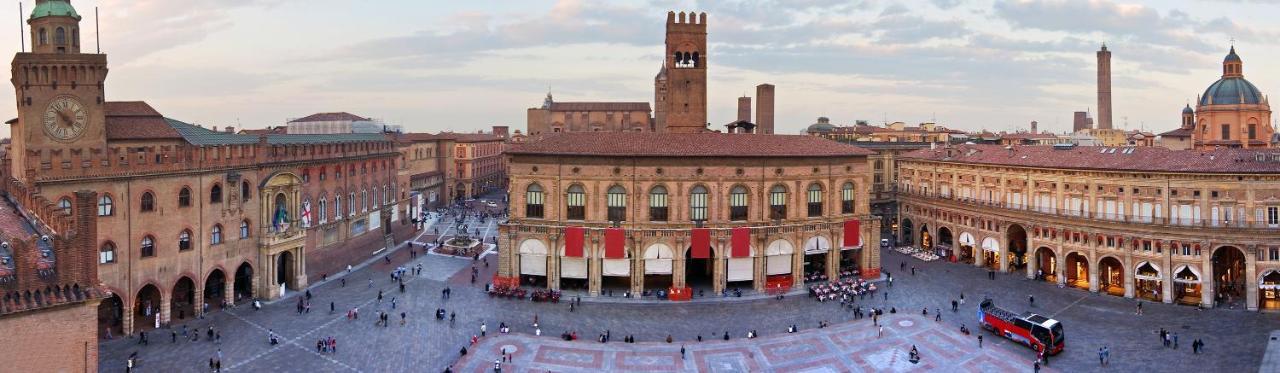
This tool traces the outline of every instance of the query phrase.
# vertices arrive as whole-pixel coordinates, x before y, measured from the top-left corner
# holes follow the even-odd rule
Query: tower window
[[[66,31],[63,27],[59,27],[55,29],[55,35],[54,37],[56,45],[66,45]]]
[[[43,28],[39,29],[37,34],[38,36],[38,41],[40,45],[46,45],[47,43],[47,34],[46,29]]]
[[[1228,124],[1223,124],[1221,127],[1221,139],[1224,140],[1230,140],[1230,125]]]

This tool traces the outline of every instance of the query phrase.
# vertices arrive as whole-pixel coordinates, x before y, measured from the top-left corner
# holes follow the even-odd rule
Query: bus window
[[[1063,332],[1062,323],[1058,323],[1052,326],[1052,333],[1054,340],[1055,345],[1062,345],[1065,339]]]
[[[1044,327],[1040,325],[1034,325],[1030,330],[1032,335],[1036,341],[1040,342],[1043,346],[1047,347],[1051,347],[1052,338],[1049,329]]]

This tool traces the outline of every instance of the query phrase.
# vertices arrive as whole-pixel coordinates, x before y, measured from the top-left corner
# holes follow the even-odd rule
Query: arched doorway
[[[713,249],[708,249],[710,258],[694,258],[692,246],[686,248],[685,257],[685,286],[693,290],[695,295],[700,291],[713,289],[714,284],[714,261],[715,253]]]
[[[278,254],[276,266],[277,271],[276,274],[275,285],[284,284],[289,289],[295,289],[292,283],[291,279],[294,278],[294,273],[293,269],[294,265],[294,259],[292,253],[289,251],[283,251]]]
[[[1139,298],[1147,299],[1154,302],[1159,302],[1163,301],[1163,290],[1161,273],[1161,269],[1156,265],[1145,261],[1138,264],[1135,271],[1135,296]]]
[[[105,338],[109,330],[112,336],[120,336],[124,335],[123,324],[123,302],[119,295],[113,293],[99,304],[98,309],[98,332],[100,338]]]
[[[195,285],[193,280],[188,277],[184,276],[177,281],[172,290],[170,313],[171,317],[169,322],[185,320],[186,318],[195,314],[195,300],[194,293]]]
[[[1009,267],[1012,270],[1023,269],[1026,265],[1027,241],[1027,234],[1024,228],[1017,224],[1011,224],[1007,231],[1007,243]]]
[[[151,284],[148,284],[139,290],[135,297],[134,314],[134,330],[149,330],[156,327],[156,321],[159,316],[160,312],[161,293],[157,287]]]
[[[238,267],[234,279],[233,290],[234,302],[238,303],[253,298],[253,270],[249,263],[245,262]]]
[[[673,265],[674,251],[667,245],[660,243],[655,243],[645,249],[643,257],[645,261],[644,289],[646,289],[646,293],[659,290],[667,292],[672,285]]]
[[[1203,303],[1201,288],[1201,276],[1199,271],[1194,267],[1185,264],[1174,270],[1174,300],[1180,304],[1195,305]]]
[[[1212,283],[1214,290],[1215,302],[1221,305],[1234,306],[1241,305],[1244,298],[1245,287],[1244,282],[1244,267],[1246,262],[1243,251],[1233,246],[1224,246],[1216,249],[1211,259],[1213,268],[1212,277]]]
[[[953,235],[949,228],[939,226],[937,236],[937,254],[947,260],[955,260],[953,249]]]
[[[910,246],[914,244],[914,230],[913,225],[911,220],[903,217],[900,230],[901,233],[900,236],[899,246]]]
[[[924,250],[931,250],[934,243],[932,237],[929,232],[927,224],[921,224],[919,235],[920,248]]]
[[[1098,271],[1099,291],[1118,296],[1124,296],[1124,278],[1125,274],[1123,265],[1117,258],[1108,256],[1101,259],[1099,263]]]
[[[519,272],[522,278],[522,284],[537,287],[549,287],[546,277],[547,273],[547,257],[548,251],[546,245],[542,242],[536,239],[527,239],[519,246]]]
[[[1089,289],[1089,263],[1088,258],[1078,252],[1071,252],[1066,256],[1065,261],[1066,265],[1065,269],[1066,285],[1083,289]]]
[[[1038,268],[1037,279],[1048,282],[1056,282],[1058,277],[1058,271],[1056,257],[1055,253],[1051,248],[1042,246],[1036,250],[1036,261]]]
[[[1000,247],[997,239],[991,237],[983,238],[982,245],[983,257],[983,265],[988,268],[994,270],[999,270],[1000,264]]]
[[[804,257],[803,270],[805,282],[822,281],[828,280],[826,268],[828,253],[831,248],[831,243],[826,237],[820,236],[813,236],[806,240],[804,247]]]
[[[207,277],[205,283],[203,293],[203,301],[213,307],[221,307],[224,303],[225,297],[226,281],[226,277],[221,269],[214,269]]]
[[[589,290],[589,270],[586,257],[571,257],[567,256],[566,247],[562,246],[560,252],[560,289]],[[584,248],[584,255],[586,250]]]
[[[961,262],[972,264],[975,262],[977,256],[974,250],[977,246],[977,243],[973,235],[967,232],[960,233],[959,242],[959,254]]]
[[[1280,271],[1273,269],[1264,273],[1261,277],[1259,284],[1259,310],[1271,310],[1280,309]]]
[[[630,248],[623,248],[624,257],[620,258],[603,258],[601,265],[601,289],[602,295],[606,294],[610,296],[616,295],[620,296],[631,290],[631,261]]]
[[[754,275],[754,265],[757,252],[756,247],[748,247],[748,256],[744,257],[732,257],[726,259],[726,289],[734,289],[743,288],[750,289],[753,287]]]

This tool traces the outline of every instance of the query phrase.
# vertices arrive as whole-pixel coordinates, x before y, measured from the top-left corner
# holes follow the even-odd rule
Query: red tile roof
[[[263,129],[243,129],[238,133],[249,135],[272,134],[287,134],[287,126],[276,126]]]
[[[543,135],[536,138],[530,138],[528,143],[517,145],[506,152],[512,154],[641,157],[813,157],[836,156],[862,156],[874,154],[872,151],[815,136],[797,135],[768,135],[712,133],[684,134],[641,132],[568,132]]]
[[[1056,149],[1052,146],[955,145],[950,147],[918,150],[901,155],[904,161],[916,160],[1014,166],[1018,167],[1096,170],[1196,173],[1280,173],[1280,149],[1258,149],[1172,150],[1161,147],[1077,147],[1066,149]]]
[[[496,135],[488,133],[450,133],[446,132],[439,135],[442,136],[446,136],[453,139],[457,142],[462,143],[486,142],[497,141],[504,141],[505,139]]]
[[[333,121],[368,121],[371,119],[344,112],[331,112],[327,113],[318,113],[295,119],[289,121],[289,123],[308,122]]]
[[[1192,136],[1192,129],[1183,128],[1178,128],[1158,135],[1164,137],[1169,137],[1188,138]]]
[[[402,143],[409,143],[423,141],[431,141],[449,139],[455,139],[456,134],[446,133],[437,134],[425,133],[397,133],[393,134],[388,134],[388,137],[395,141]]]
[[[132,101],[128,102],[105,102],[106,128],[106,135],[108,140],[152,140],[181,139],[180,134],[169,125],[162,115],[148,104],[141,101]]]
[[[636,111],[650,111],[650,107],[648,102],[551,102],[550,111],[613,111],[617,112]]]

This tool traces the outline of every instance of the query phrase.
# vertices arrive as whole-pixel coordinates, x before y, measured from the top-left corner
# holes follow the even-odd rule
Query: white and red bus
[[[1059,353],[1063,350],[1065,337],[1063,333],[1063,326],[1059,321],[1040,315],[1028,312],[1019,315],[994,305],[990,298],[983,300],[978,310],[979,324],[988,330],[1012,340],[1028,346],[1037,351],[1044,351],[1051,355]]]

